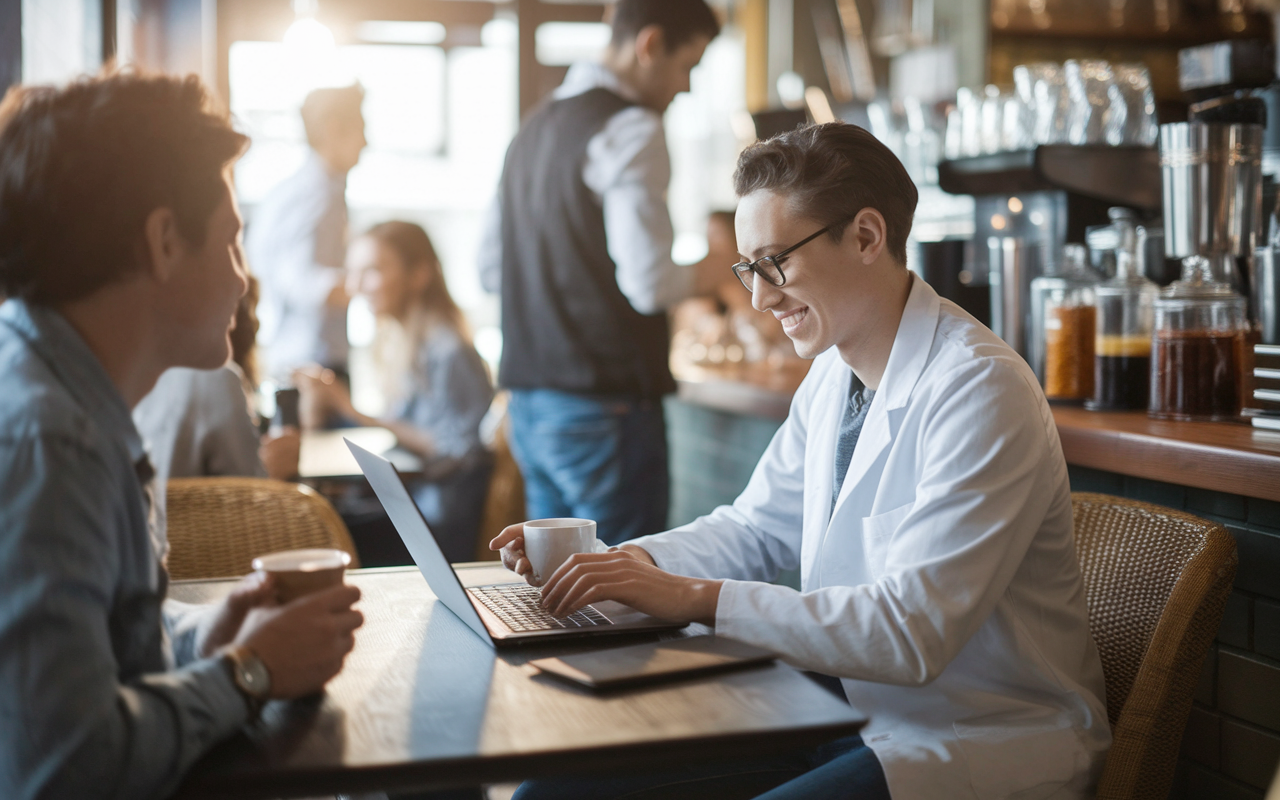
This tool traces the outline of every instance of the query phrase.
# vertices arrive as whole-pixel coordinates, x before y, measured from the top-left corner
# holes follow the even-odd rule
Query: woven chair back
[[[234,577],[250,573],[252,559],[262,554],[290,549],[327,547],[345,550],[352,555],[352,569],[360,565],[347,527],[328,501],[308,486],[260,478],[212,477],[168,480],[166,500],[169,547],[168,573],[174,580]]]
[[[1092,635],[1100,653],[1105,678],[1108,710],[1114,741],[1099,786],[1097,798],[1164,800],[1172,783],[1179,747],[1205,655],[1216,633],[1235,576],[1236,545],[1223,526],[1182,512],[1145,503],[1099,494],[1073,493],[1074,527],[1085,587]]]

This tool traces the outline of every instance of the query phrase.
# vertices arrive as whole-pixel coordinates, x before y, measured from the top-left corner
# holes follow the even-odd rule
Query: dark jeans
[[[524,782],[515,794],[514,800],[706,800],[746,800],[753,797],[768,800],[888,800],[890,796],[881,765],[876,757],[858,735],[831,742],[814,749],[737,761],[728,761],[670,770],[659,769],[645,774],[594,778],[574,778]]]
[[[529,519],[565,517],[595,519],[599,538],[610,545],[666,529],[669,487],[665,425],[661,401],[570,394],[551,390],[512,390],[509,408],[512,452],[520,468],[526,488],[526,514]]]

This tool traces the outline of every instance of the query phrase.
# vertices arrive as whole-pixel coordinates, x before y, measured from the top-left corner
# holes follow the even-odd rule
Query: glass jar
[[[1096,329],[1096,301],[1094,289],[1102,277],[1087,266],[1087,250],[1080,244],[1069,244],[1064,247],[1062,268],[1048,275],[1036,278],[1031,284],[1032,324],[1029,348],[1033,369],[1040,378],[1048,400],[1082,401],[1092,396],[1094,381],[1094,356]]]
[[[1148,408],[1153,302],[1158,292],[1158,286],[1143,276],[1143,255],[1147,233],[1123,215],[1111,214],[1120,237],[1116,254],[1116,276],[1095,287],[1097,305],[1093,395],[1085,404],[1090,410],[1131,410]]]
[[[1183,277],[1162,291],[1154,304],[1154,330],[1152,353],[1149,413],[1154,418],[1181,420],[1222,420],[1235,418],[1240,410],[1240,342],[1246,331],[1245,299],[1231,290],[1228,284],[1215,280],[1209,260],[1192,255],[1183,261]]]

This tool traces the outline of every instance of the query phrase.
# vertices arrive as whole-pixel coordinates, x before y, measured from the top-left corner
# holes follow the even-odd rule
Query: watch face
[[[236,669],[238,682],[245,691],[260,699],[265,699],[270,687],[269,674],[261,660],[255,657],[248,657],[241,660]]]

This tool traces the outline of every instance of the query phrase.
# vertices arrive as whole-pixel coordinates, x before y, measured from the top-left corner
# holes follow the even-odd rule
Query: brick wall
[[[1175,508],[1224,523],[1237,542],[1240,559],[1236,582],[1216,641],[1208,654],[1183,742],[1182,755],[1170,800],[1261,800],[1280,760],[1280,504],[1080,468],[1070,467],[1071,489],[1119,495]],[[671,452],[672,498],[670,523],[677,526],[736,498],[778,426],[777,421],[726,414],[669,398],[666,405]],[[781,582],[793,585],[797,576],[784,576]]]
[[[1236,540],[1240,559],[1235,585],[1215,642],[1206,660],[1184,739],[1172,800],[1261,800],[1280,762],[1280,503],[1157,482],[1072,466],[1070,470],[1072,490],[1113,494],[1176,508],[1223,523]]]

